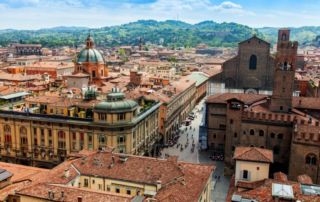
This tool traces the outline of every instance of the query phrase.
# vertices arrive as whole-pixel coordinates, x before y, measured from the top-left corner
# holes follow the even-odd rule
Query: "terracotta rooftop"
[[[243,201],[252,201],[252,200],[260,202],[288,202],[288,199],[278,198],[276,201],[272,194],[272,185],[275,184],[288,185],[292,186],[293,191],[294,199],[293,201],[312,202],[320,202],[320,196],[313,194],[304,194],[300,183],[292,181],[282,181],[288,177],[283,177],[285,174],[281,173],[282,180],[272,179],[267,179],[259,181],[253,182],[247,182],[247,186],[243,187],[234,187],[235,181],[234,175],[232,178],[230,184],[228,193],[226,199],[227,202],[231,202],[232,196],[236,195],[241,197]],[[239,190],[236,188],[241,188]]]
[[[223,104],[227,103],[227,100],[234,99],[236,99],[246,104],[251,104],[264,99],[268,97],[267,95],[253,94],[235,93],[225,93],[223,94],[218,94],[211,96],[208,97],[206,102],[209,103],[219,103]]]
[[[26,65],[27,70],[29,68],[37,68],[50,69],[48,68],[53,69],[51,68],[55,69],[72,68],[74,67],[74,63],[72,62],[67,62],[52,61],[48,62],[35,62],[31,64]]]
[[[279,172],[277,172],[273,174],[275,180],[281,181],[284,182],[288,181],[287,175],[285,173]]]
[[[90,155],[85,158],[80,159],[76,160],[73,164],[76,169],[83,175],[92,175],[104,177],[108,178],[119,179],[139,183],[152,184],[156,185],[159,179],[163,185],[167,184],[175,178],[182,177],[183,173],[177,164],[177,162],[159,159],[143,157],[133,156],[129,155],[127,161],[123,163],[120,159],[120,155],[114,154],[110,152],[101,152]],[[113,157],[114,161],[113,166],[109,166],[113,163]]]
[[[82,152],[80,158],[75,157],[76,159],[66,161],[53,169],[47,174],[48,177],[43,177],[44,181],[39,179],[38,183],[55,184],[65,184],[79,175],[92,176],[96,176],[144,184],[157,185],[160,181],[161,185],[161,189],[156,193],[156,199],[163,201],[177,201],[192,202],[198,200],[200,194],[203,190],[211,176],[211,175],[214,170],[214,165],[203,165],[181,162],[177,162],[177,157],[170,157],[167,159],[160,159],[130,155],[125,155],[128,159],[125,161],[121,161],[120,158],[123,154],[118,154],[107,151],[102,152]],[[69,169],[70,174],[67,178],[64,174],[65,169]],[[33,194],[38,194],[36,190]],[[47,195],[47,192],[42,194]]]
[[[12,173],[13,175],[11,179],[12,183],[13,182],[19,181],[27,179],[31,179],[31,177],[40,172],[48,172],[48,170],[46,169],[38,168],[29,166],[25,166],[21,165],[8,163],[2,162],[0,162],[0,168],[3,169],[4,169]],[[23,170],[23,172],[20,171]]]
[[[42,173],[47,174],[49,170],[45,169],[37,168],[29,166],[25,166],[21,165],[2,162],[0,162],[0,168],[8,171],[13,174],[12,178],[11,179],[11,184],[5,187],[0,190],[0,201],[4,201],[7,197],[9,194],[13,194],[14,192],[23,188],[27,186],[30,186],[32,182],[38,180],[37,176],[41,175]]]
[[[320,110],[320,98],[306,97],[293,97],[293,102],[292,100],[293,107],[297,108],[308,109],[313,109]]]
[[[254,147],[237,147],[235,150],[233,159],[238,160],[249,161],[262,162],[269,163],[273,163],[273,153],[271,150]]]
[[[162,202],[167,202],[178,201],[189,202],[198,201],[199,195],[204,189],[207,181],[213,171],[213,166],[209,165],[203,165],[187,163],[179,163],[178,165],[180,166],[184,174],[184,178],[182,180],[174,182],[163,188],[157,193],[156,198],[157,199]]]
[[[303,175],[299,175],[297,178],[298,182],[300,182],[302,184],[311,184],[309,185],[313,184],[313,182],[310,176],[309,176],[305,174]]]
[[[54,201],[77,202],[79,197],[83,201],[106,202],[104,201],[113,202],[130,202],[133,196],[123,195],[107,192],[97,191],[85,189],[80,188],[70,187],[63,185],[41,183],[36,185],[27,187],[17,192],[17,195],[30,196],[37,198],[47,200]],[[49,198],[48,191],[51,191],[53,198]]]
[[[35,97],[29,97],[24,100],[29,103],[42,103],[51,104],[57,107],[61,106],[63,107],[76,106],[88,108],[93,107],[93,105],[98,103],[101,101],[97,100],[91,100],[87,101],[83,99],[72,98],[68,98],[57,96],[39,96]]]

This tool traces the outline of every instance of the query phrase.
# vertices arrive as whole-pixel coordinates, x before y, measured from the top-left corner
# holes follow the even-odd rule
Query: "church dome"
[[[94,42],[93,38],[89,35],[86,40],[86,47],[82,50],[80,52],[77,57],[77,63],[105,63],[104,59],[102,55],[98,50],[94,48]]]

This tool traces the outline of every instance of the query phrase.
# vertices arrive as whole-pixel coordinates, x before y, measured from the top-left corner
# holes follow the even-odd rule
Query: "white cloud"
[[[224,1],[226,2],[223,2],[219,5],[215,7],[218,9],[242,9],[242,6],[239,4],[234,3],[229,1]]]

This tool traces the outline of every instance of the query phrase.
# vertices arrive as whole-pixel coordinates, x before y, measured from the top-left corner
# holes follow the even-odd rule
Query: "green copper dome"
[[[92,63],[105,63],[104,59],[102,55],[98,50],[94,48],[94,43],[93,38],[89,35],[86,40],[86,48],[80,51],[77,58],[77,63],[91,62]]]
[[[113,92],[108,94],[107,96],[107,100],[99,103],[94,108],[95,111],[106,112],[112,113],[125,112],[133,111],[138,107],[138,103],[136,101],[128,99],[125,99],[124,93],[120,92],[115,89],[113,89]]]
[[[95,63],[105,63],[103,57],[99,51],[95,49],[90,49],[84,48],[79,54],[77,60],[78,63],[88,62]]]

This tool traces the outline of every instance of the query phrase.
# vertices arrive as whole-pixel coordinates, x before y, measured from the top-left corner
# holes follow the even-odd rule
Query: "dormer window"
[[[231,102],[230,107],[231,109],[236,110],[240,110],[241,108],[241,104],[238,102]]]

